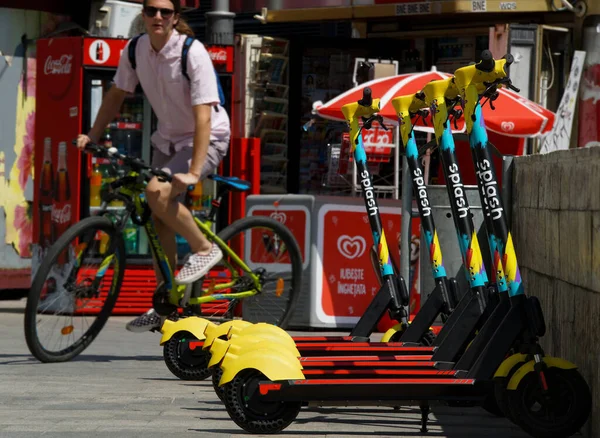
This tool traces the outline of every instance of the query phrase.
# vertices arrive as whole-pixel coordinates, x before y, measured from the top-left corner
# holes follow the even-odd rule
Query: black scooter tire
[[[247,432],[254,434],[272,434],[281,432],[295,420],[301,408],[301,402],[268,402],[262,403],[249,391],[258,390],[257,386],[259,381],[268,379],[261,373],[256,370],[250,369],[241,372],[230,382],[224,385],[224,402],[230,418],[240,427]]]
[[[188,332],[178,332],[171,337],[164,345],[163,350],[163,355],[166,366],[175,376],[182,380],[195,381],[201,381],[206,379],[211,374],[207,367],[211,354],[207,351],[203,350],[199,356],[197,353],[192,356],[187,353],[184,358],[181,349],[181,343],[185,340],[197,340],[194,336]]]
[[[544,399],[540,389],[539,375],[533,371],[526,375],[520,382],[515,390],[507,390],[508,407],[512,421],[533,437],[542,438],[562,438],[574,435],[581,429],[589,417],[592,405],[591,393],[588,385],[577,369],[561,369],[552,367],[545,370],[545,377],[549,390],[549,398]],[[538,405],[540,409],[534,410]]]
[[[212,380],[212,382],[215,393],[221,401],[224,401],[225,393],[224,387],[220,386],[219,387],[219,383],[223,373],[222,369],[218,366],[211,368]]]

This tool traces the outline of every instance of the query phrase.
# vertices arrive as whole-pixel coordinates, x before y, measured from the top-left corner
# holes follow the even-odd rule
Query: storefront
[[[575,19],[573,12],[555,10],[547,0],[515,1],[403,1],[367,0],[318,2],[282,1],[254,2],[257,14],[241,13],[249,9],[248,2],[230,2],[232,11],[242,16],[240,25],[234,25],[237,36],[234,112],[239,123],[233,136],[261,138],[261,195],[299,194],[309,196],[316,205],[321,205],[321,197],[340,211],[350,211],[360,205],[350,166],[342,161],[346,123],[315,117],[315,102],[333,99],[362,81],[356,77],[356,63],[359,58],[376,62],[374,78],[432,70],[452,73],[456,68],[478,59],[482,51],[489,48],[499,58],[509,51],[519,55],[510,73],[526,98],[540,102],[544,97],[547,108],[555,110],[563,90],[564,79],[569,70]],[[380,131],[371,134],[370,166],[380,198],[396,199],[396,226],[401,221],[399,159],[395,150],[393,132]],[[335,270],[327,271],[325,253],[319,249],[318,233],[326,224],[320,210],[308,212],[315,237],[310,254],[313,272],[322,272],[323,278],[332,278],[338,274]],[[535,148],[535,143],[507,136],[497,136],[493,140],[504,154],[522,154]],[[411,257],[410,274],[412,294],[419,294],[418,266],[419,222],[413,220]],[[334,241],[371,242],[368,227],[360,223],[352,227],[352,233],[339,233],[335,226],[327,236]],[[468,163],[464,171],[467,182],[475,183],[467,147],[459,159]],[[429,183],[436,184],[438,173],[436,151],[430,157]],[[361,266],[370,266],[368,251],[364,251],[364,259],[353,260]],[[420,147],[430,139],[426,133],[418,133],[417,141]],[[324,303],[315,303],[312,316],[318,315]],[[400,245],[400,233],[396,232],[392,243],[397,249]],[[362,308],[358,302],[351,308],[360,315]],[[277,207],[273,207],[274,217],[284,217]],[[543,83],[547,89],[543,97],[539,90]],[[372,290],[375,284],[365,284],[365,290]],[[257,22],[252,26],[247,19],[251,16]],[[341,250],[338,259],[346,261]]]
[[[256,100],[251,96],[256,80],[250,66],[251,58],[247,47],[261,45],[256,41],[242,46],[235,60],[246,59],[245,72],[249,78],[246,83],[239,74],[238,113],[244,115],[246,122],[236,133],[241,136],[263,135],[262,172],[264,176],[262,193],[296,193],[322,195],[349,195],[353,193],[350,174],[339,178],[332,170],[346,129],[345,124],[315,118],[312,111],[315,101],[326,101],[355,86],[355,65],[358,58],[391,63],[391,68],[375,73],[380,76],[427,71],[435,67],[439,71],[452,73],[457,67],[476,60],[483,49],[490,49],[499,58],[509,51],[518,58],[510,73],[524,97],[543,104],[551,110],[556,110],[569,69],[576,23],[575,13],[558,9],[546,0],[510,1],[472,0],[434,1],[344,0],[324,1],[277,1],[254,1],[254,9],[261,14],[241,14],[245,20],[241,26],[236,22],[235,32],[276,37],[287,41],[285,60],[264,57],[260,61],[265,68],[277,71],[277,81],[286,88],[274,89],[272,78],[262,79],[270,81],[269,97],[283,99],[273,113],[274,102],[267,106],[260,95]],[[393,175],[396,168],[393,151],[388,150],[373,159],[372,171],[377,175],[381,197],[396,197],[400,190]],[[503,152],[512,154],[535,150],[535,142],[512,141]],[[248,2],[231,1],[231,11],[238,13],[249,10]],[[427,135],[419,135],[418,143],[427,142]],[[249,15],[257,22],[253,27],[248,24]],[[435,155],[431,178],[435,182]]]

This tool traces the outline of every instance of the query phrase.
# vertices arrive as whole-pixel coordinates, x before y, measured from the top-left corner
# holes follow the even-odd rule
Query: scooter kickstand
[[[423,433],[427,433],[428,431],[427,427],[428,415],[430,411],[430,407],[428,401],[422,401],[419,406],[420,406],[421,414],[421,432]]]

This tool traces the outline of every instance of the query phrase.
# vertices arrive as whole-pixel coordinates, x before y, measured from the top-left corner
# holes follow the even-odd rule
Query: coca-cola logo
[[[393,130],[384,130],[377,127],[371,129],[362,131],[363,143],[365,147],[393,147]]]
[[[96,40],[90,44],[88,54],[91,61],[96,64],[104,64],[109,60],[111,52],[109,44],[103,40]]]
[[[52,210],[52,215],[51,217],[53,222],[57,224],[65,224],[70,222],[71,218],[71,204],[65,204],[61,206],[59,205],[53,205]]]
[[[72,61],[73,55],[64,54],[57,59],[53,59],[51,55],[47,57],[44,65],[44,71],[45,75],[67,75],[71,74],[72,66]]]
[[[209,52],[210,57],[213,62],[226,62],[228,58],[228,55],[226,50],[224,49],[220,49],[222,50],[213,50]]]

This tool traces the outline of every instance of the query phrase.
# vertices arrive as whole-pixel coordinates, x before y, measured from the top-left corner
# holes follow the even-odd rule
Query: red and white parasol
[[[324,104],[316,101],[313,105],[314,112],[324,118],[339,121],[345,121],[340,107],[348,103],[355,102],[362,97],[362,90],[366,87],[371,87],[373,98],[380,98],[381,115],[392,125],[397,125],[397,118],[391,102],[394,97],[419,92],[429,81],[449,78],[450,74],[439,72],[434,67],[431,71],[419,73],[405,74],[373,80],[345,92]],[[533,137],[547,133],[552,129],[556,114],[508,89],[499,89],[500,96],[494,101],[495,111],[487,104],[482,108],[487,129],[503,135],[515,137]],[[420,120],[414,128],[420,131],[433,132],[432,126],[424,126]],[[464,120],[462,116],[457,122],[458,130],[453,127],[454,132],[463,132],[465,128]]]

